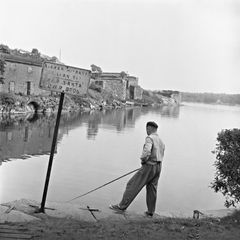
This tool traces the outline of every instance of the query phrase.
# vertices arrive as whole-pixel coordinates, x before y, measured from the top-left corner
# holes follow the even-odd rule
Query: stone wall
[[[128,76],[127,78],[128,82],[128,86],[131,86],[129,85],[134,86],[138,86],[138,78],[133,76]]]
[[[135,86],[134,99],[142,100],[140,99],[142,99],[143,89],[139,86]]]
[[[142,99],[142,89],[138,84],[138,78],[133,76],[128,76],[127,81],[128,79],[127,88],[127,99],[133,100]]]
[[[126,87],[127,81],[123,79],[115,79],[117,80],[111,79],[113,80],[105,80],[103,83],[103,89],[112,93],[114,97],[115,97],[121,100],[125,100],[126,98]]]
[[[142,99],[142,90],[140,86],[138,84],[138,78],[137,78],[133,76],[127,76],[124,78],[122,78],[121,73],[102,73],[101,76],[94,80],[94,83],[97,85],[102,86],[105,90],[113,93],[114,97],[116,97],[121,100],[131,99],[133,100],[138,99]]]
[[[126,92],[127,99],[132,100],[141,100],[142,98],[142,93],[143,91],[141,87],[137,85],[136,86],[130,85],[128,89],[127,90],[127,94]]]

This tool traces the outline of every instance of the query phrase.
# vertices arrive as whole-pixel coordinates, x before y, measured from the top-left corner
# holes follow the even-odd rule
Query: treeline
[[[228,94],[204,93],[193,93],[183,92],[181,93],[182,97],[182,102],[194,102],[201,103],[222,104],[235,105],[240,104],[240,94]]]

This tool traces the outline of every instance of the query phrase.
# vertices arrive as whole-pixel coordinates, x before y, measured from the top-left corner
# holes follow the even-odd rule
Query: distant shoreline
[[[240,107],[240,104],[236,104],[222,103],[213,103],[199,102],[185,101],[181,102],[181,105],[190,104],[203,104],[207,105],[220,106],[227,106],[236,107]]]

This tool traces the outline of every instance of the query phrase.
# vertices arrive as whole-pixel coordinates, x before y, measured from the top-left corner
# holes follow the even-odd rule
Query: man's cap
[[[147,122],[146,126],[150,126],[156,128],[158,128],[158,126],[154,121],[151,121]]]

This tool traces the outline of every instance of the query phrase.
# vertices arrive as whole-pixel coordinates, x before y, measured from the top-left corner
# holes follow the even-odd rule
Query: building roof
[[[138,80],[138,78],[137,77],[128,75],[124,78],[123,79],[121,73],[115,72],[103,72],[102,74],[101,72],[100,79],[107,80],[123,80],[121,79],[128,80]]]
[[[21,56],[9,54],[4,53],[0,53],[0,55],[5,61],[17,63],[27,64],[29,65],[42,66],[43,59],[41,58],[36,58],[28,56]]]
[[[130,75],[126,78],[133,80],[138,80],[138,78],[134,76],[130,76]]]
[[[121,74],[120,73],[108,72],[105,72],[101,73],[101,76],[106,77],[104,76],[109,77],[121,77]]]

